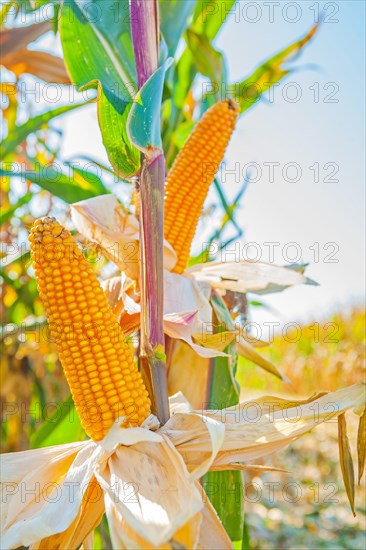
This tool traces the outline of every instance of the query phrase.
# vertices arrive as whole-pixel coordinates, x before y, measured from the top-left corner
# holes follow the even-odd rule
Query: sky
[[[365,277],[364,251],[365,247],[365,101],[365,3],[361,1],[316,3],[321,8],[327,6],[324,22],[317,35],[296,63],[304,69],[291,75],[275,89],[272,103],[262,103],[248,112],[240,121],[228,155],[228,165],[239,159],[243,163],[254,162],[260,166],[258,181],[249,185],[238,219],[244,227],[246,241],[259,243],[264,250],[263,242],[278,242],[276,260],[280,263],[301,251],[303,260],[310,263],[308,273],[320,286],[299,287],[274,296],[269,302],[283,314],[283,319],[315,319],[363,300]],[[224,50],[228,60],[230,76],[234,80],[247,73],[270,54],[302,35],[314,22],[314,2],[295,3],[301,10],[291,9],[289,2],[283,2],[276,8],[273,24],[269,18],[269,8],[264,9],[265,2],[258,2],[263,11],[257,23],[247,21],[258,18],[260,14],[253,10],[242,13],[238,22],[232,15],[216,44]],[[278,162],[271,177],[268,162]],[[298,247],[285,247],[289,242],[296,242]],[[299,22],[293,23],[286,21],[298,18]],[[299,97],[298,102],[285,101]]]
[[[241,175],[251,168],[252,178],[237,215],[238,222],[244,229],[244,237],[237,245],[240,254],[247,252],[249,257],[281,264],[294,260],[309,263],[307,274],[321,285],[296,287],[262,299],[277,313],[256,309],[252,317],[260,323],[275,319],[283,325],[290,322],[322,320],[334,311],[347,310],[353,305],[363,303],[365,272],[364,250],[365,246],[365,122],[364,94],[365,90],[365,5],[364,1],[302,2],[238,2],[235,12],[230,14],[214,45],[224,53],[227,61],[230,81],[238,81],[250,74],[264,60],[305,34],[316,21],[318,7],[324,14],[324,21],[318,33],[295,63],[298,69],[275,88],[272,94],[241,117],[229,147],[221,174],[225,179],[225,191],[230,198],[234,197],[242,181]],[[61,155],[66,159],[83,154],[106,161],[94,105],[61,118],[56,124],[65,132]]]

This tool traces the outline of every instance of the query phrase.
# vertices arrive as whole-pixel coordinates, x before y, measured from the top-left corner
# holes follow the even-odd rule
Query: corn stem
[[[142,370],[152,401],[152,409],[162,424],[169,419],[169,410],[164,345],[163,318],[163,261],[165,160],[162,151],[153,148],[148,155],[143,155],[140,179],[140,274],[141,296],[141,360]],[[130,6],[131,14],[131,27],[139,89],[158,67],[158,41],[159,33],[158,6],[156,0],[131,0]]]

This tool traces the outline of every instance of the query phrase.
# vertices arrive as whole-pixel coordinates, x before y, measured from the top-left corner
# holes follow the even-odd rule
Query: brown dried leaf
[[[214,288],[244,293],[248,292],[261,293],[267,293],[284,289],[296,285],[309,283],[309,279],[300,273],[291,269],[284,267],[257,261],[242,260],[239,262],[211,262],[194,265],[186,270],[186,275],[192,276],[197,280],[207,282]]]
[[[251,462],[277,451],[283,448],[323,422],[327,422],[343,413],[348,409],[357,410],[365,400],[365,388],[363,384],[358,384],[333,392],[315,395],[298,405],[293,402],[293,406],[288,408],[290,402],[286,400],[277,400],[280,408],[276,407],[269,395],[222,410],[210,411],[195,411],[194,415],[174,414],[160,431],[168,436],[182,455],[190,472],[201,472],[202,464],[212,459],[213,454],[214,460],[209,469],[227,465],[229,469],[232,462]],[[220,442],[222,435],[220,431],[215,432],[221,423],[225,423],[224,442]],[[217,439],[219,443],[219,451],[215,454],[212,450],[215,444],[217,449]],[[210,419],[217,421],[209,427]]]
[[[101,465],[96,475],[111,509],[106,511],[109,519],[112,511],[114,521],[108,523],[113,530],[112,538],[115,542],[114,547],[119,548],[124,545],[130,548],[166,548],[164,543],[171,538],[189,548],[194,548],[198,537],[201,520],[202,498],[197,486],[189,475],[179,453],[168,439],[158,440],[159,436],[155,433],[153,445],[151,441],[143,441],[131,446],[119,445],[107,461]],[[125,480],[135,489],[134,497],[129,501],[123,493],[123,483],[114,484],[116,479]],[[116,434],[118,442],[119,435],[117,429]]]
[[[352,458],[349,442],[347,435],[347,428],[345,414],[344,412],[338,416],[338,438],[340,461],[343,479],[351,508],[354,516],[356,516],[354,508],[355,487],[353,459]]]
[[[211,503],[204,490],[203,487],[196,482],[202,495],[205,505],[202,512],[202,520],[198,548],[206,549],[206,550],[219,548],[222,550],[232,550],[233,546],[231,541],[219,518],[215,509]]]
[[[46,52],[36,51],[25,49],[23,49],[2,57],[2,63],[6,68],[14,73],[18,77],[24,73],[29,73],[46,82],[59,84],[70,85],[71,82],[65,67],[63,59]]]
[[[197,353],[184,342],[180,341],[173,341],[173,346],[171,366],[168,370],[168,383],[169,395],[175,394],[176,392],[181,391],[192,406],[198,409],[202,408],[204,403],[208,401],[207,390],[210,364],[210,360],[198,356]]]
[[[257,348],[261,348],[269,346],[270,344],[269,342],[262,340],[259,339],[245,332],[245,328],[243,331],[243,327],[240,327],[240,333],[242,337],[245,341],[250,343],[253,347]]]
[[[363,475],[365,465],[366,453],[366,407],[359,420],[359,424],[357,440],[358,465],[358,483],[359,485]]]
[[[99,245],[104,255],[130,277],[137,280],[139,275],[139,223],[136,217],[120,205],[116,197],[111,193],[75,203],[71,206],[71,213],[73,222],[78,231],[85,237]],[[176,263],[176,255],[169,243],[164,241],[164,268],[170,270]]]
[[[38,24],[34,24],[22,27],[10,29],[4,29],[0,31],[0,42],[2,54],[2,63],[4,62],[4,58],[9,55],[20,51],[48,31],[52,30],[52,26],[51,19]]]
[[[108,302],[110,307],[117,318],[122,329],[125,335],[129,336],[138,330],[140,323],[140,310],[137,302],[139,299],[135,281],[126,277],[122,280],[121,274],[116,276],[113,276],[101,282],[101,285],[108,299]],[[129,298],[133,299],[128,303],[131,305],[130,309],[126,307],[126,302]],[[136,309],[132,311],[131,306],[136,302]]]

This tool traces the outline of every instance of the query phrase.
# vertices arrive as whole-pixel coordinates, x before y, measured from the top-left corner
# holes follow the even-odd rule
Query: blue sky
[[[308,273],[322,285],[318,288],[310,287],[293,289],[272,298],[271,303],[283,312],[285,319],[317,318],[330,311],[362,300],[365,278],[364,253],[365,163],[364,100],[365,82],[364,69],[365,63],[364,36],[365,5],[362,1],[328,3],[327,19],[338,19],[338,22],[324,22],[317,35],[297,62],[304,69],[289,76],[285,83],[276,89],[273,104],[260,104],[241,119],[228,156],[231,162],[239,158],[246,162],[255,161],[264,171],[259,181],[249,186],[239,217],[246,230],[246,239],[251,242],[280,242],[278,260],[283,259],[282,246],[294,240],[303,252],[303,260],[311,262]],[[217,43],[226,53],[232,78],[236,79],[266,58],[272,52],[278,50],[306,31],[314,22],[313,2],[300,2],[301,18],[297,23],[288,23],[282,13],[282,8],[290,3],[284,2],[278,7],[273,23],[269,22],[268,12],[261,1],[262,16],[258,22],[237,21],[231,16]],[[287,182],[281,173],[282,169],[289,180],[297,174],[284,168],[288,162],[296,162],[301,168],[301,179],[295,183]],[[264,166],[265,162],[279,162],[278,175],[272,184],[269,180],[269,168]],[[300,88],[301,94],[299,101],[291,103],[283,99],[283,94],[297,93]],[[314,162],[319,166],[319,184],[314,181]],[[297,11],[287,11],[288,18],[295,18]],[[319,103],[314,101],[314,93],[319,90]],[[339,12],[331,17],[331,9],[339,7]],[[331,178],[331,172],[338,167],[340,171]],[[285,253],[295,253],[295,249],[285,248]],[[283,88],[289,82],[295,83],[294,87]],[[319,262],[314,255],[319,245]],[[339,182],[327,182],[326,175],[332,179]],[[338,252],[327,258],[338,246]],[[320,8],[327,3],[318,2]],[[253,10],[249,17],[256,17]],[[328,260],[339,260],[335,264]],[[339,100],[333,103],[324,101]]]
[[[321,2],[240,2],[235,14],[229,15],[227,23],[217,39],[216,46],[223,51],[228,63],[230,80],[235,81],[249,74],[259,63],[306,33],[314,22],[314,6],[325,10],[326,19],[316,36],[295,64],[300,68],[276,88],[271,102],[262,102],[241,118],[226,156],[226,170],[233,170],[239,166],[242,171],[249,162],[260,168],[257,181],[250,183],[237,218],[245,231],[245,242],[256,242],[260,247],[263,260],[268,260],[269,246],[263,243],[276,243],[274,260],[281,264],[300,251],[302,260],[310,263],[308,274],[320,283],[320,287],[311,286],[291,289],[265,300],[281,313],[280,322],[317,319],[324,317],[330,312],[362,302],[365,276],[364,250],[365,166],[364,160],[365,142],[364,70],[365,60],[365,5],[363,1]],[[66,132],[62,152],[65,159],[82,154],[104,159],[105,155],[98,128],[94,106],[65,117],[57,123]],[[232,198],[240,186],[239,179],[227,173],[225,189]],[[254,317],[262,321],[270,314],[256,312]],[[274,179],[270,182],[269,163],[274,163]],[[274,21],[270,21],[269,3],[274,11]],[[297,93],[299,101],[288,101],[294,98]],[[299,181],[291,182],[298,175]]]

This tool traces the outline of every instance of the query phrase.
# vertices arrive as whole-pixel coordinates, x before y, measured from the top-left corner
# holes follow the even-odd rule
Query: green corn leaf
[[[174,56],[178,43],[187,24],[187,22],[195,7],[196,0],[159,0],[159,5],[160,27],[168,48],[168,56]]]
[[[172,81],[172,97],[169,115],[169,124],[164,135],[164,149],[167,153],[167,166],[170,166],[176,154],[176,149],[169,144],[174,142],[174,135],[179,128],[180,124],[185,122],[182,110],[189,92],[196,76],[199,71],[196,61],[197,61],[191,50],[187,45],[176,65]],[[218,0],[207,2],[204,0],[198,0],[196,4],[191,27],[192,31],[202,37],[205,42],[206,49],[210,51],[210,55],[216,55],[216,64],[217,62],[217,52],[210,43],[214,39],[221,27],[225,22],[230,10],[235,2],[235,0],[224,1]],[[223,72],[225,75],[225,67],[223,61]]]
[[[43,167],[36,166],[31,170],[20,171],[0,169],[0,176],[18,177],[35,183],[52,194],[70,204],[76,202],[97,196],[108,192],[99,177],[92,173],[73,167],[71,178],[52,166]]]
[[[13,215],[16,210],[25,204],[27,204],[31,200],[33,195],[31,193],[27,193],[27,194],[20,198],[15,204],[10,206],[7,210],[0,213],[0,225],[1,225],[9,220]]]
[[[186,32],[186,38],[187,44],[192,53],[196,63],[198,71],[203,75],[208,77],[215,82],[221,82],[225,81],[225,65],[222,53],[215,49],[206,35],[197,33],[193,30],[188,28]]]
[[[243,527],[243,481],[242,472],[229,470],[225,471],[210,472],[203,477],[203,485],[206,492],[217,512],[231,540],[236,541],[241,539]],[[209,398],[210,408],[220,409],[235,405],[239,402],[240,389],[235,379],[235,374],[237,358],[235,347],[235,343],[231,343],[225,350],[232,357],[217,357],[211,360]],[[212,293],[211,302],[215,316],[216,331],[220,332],[234,329],[231,317],[222,299],[217,293]]]
[[[107,97],[114,105],[121,108],[133,100],[135,90],[136,74],[131,39],[129,17],[129,1],[121,0],[117,3],[110,0],[95,0],[87,4],[81,0],[66,1],[62,10],[60,25],[60,32],[66,65],[75,85],[81,90],[97,86],[96,81],[100,82]]]
[[[55,412],[46,419],[38,430],[31,436],[31,448],[37,448],[74,442],[81,441],[86,437],[72,399],[71,396],[62,403],[57,405]]]
[[[196,30],[203,33],[211,40],[216,36],[236,2],[236,0],[215,0],[207,2],[206,0],[199,0],[196,5],[196,8],[193,17],[195,31]],[[240,5],[237,6],[240,10]]]
[[[12,253],[2,257],[0,267],[0,275],[5,277],[6,275],[3,269],[14,263],[19,261],[24,264],[30,264],[30,254],[29,250],[21,249],[19,253],[14,254]],[[10,280],[15,287],[20,286],[19,282],[11,279]]]
[[[127,131],[130,137],[131,142],[140,150],[147,153],[150,148],[155,148],[162,149],[162,145],[160,127],[160,107],[163,89],[165,73],[172,63],[172,58],[168,58],[166,62],[159,68],[154,73],[146,82],[140,90],[132,107],[129,116],[127,127]]]
[[[243,521],[243,477],[242,472],[233,470],[227,470],[225,471],[209,472],[204,476],[202,484],[205,491],[211,503],[214,507],[224,527],[232,541],[238,541],[242,539]]]
[[[83,106],[88,103],[86,102],[64,106],[46,112],[30,119],[25,123],[19,126],[15,126],[3,142],[0,148],[0,154],[3,161],[10,153],[14,152],[15,148],[19,145],[26,139],[28,135],[37,131],[43,126],[47,125],[49,121],[68,112]]]
[[[287,264],[285,267],[289,268],[287,269],[292,269],[304,275],[305,271],[309,265],[309,263],[294,263],[292,264]]]
[[[197,0],[191,28],[194,32],[201,36],[204,36],[208,43],[213,40],[222,26],[225,22],[230,10],[235,2],[235,0],[215,0],[211,2],[207,2],[204,0]],[[182,98],[185,99],[189,90],[192,86],[193,80],[197,72],[196,61],[189,48],[186,48],[179,60],[177,70],[180,77],[176,79],[175,84],[176,89],[174,94],[175,98],[180,100],[177,105],[181,104]]]
[[[244,515],[243,529],[241,545],[241,550],[251,550],[250,531],[250,527],[246,519],[246,516]]]
[[[258,103],[264,93],[287,75],[292,69],[284,66],[286,62],[292,61],[298,57],[304,47],[314,36],[319,26],[317,23],[306,35],[267,60],[262,64],[248,77],[237,83],[228,85],[227,89],[238,102],[242,114]],[[213,84],[222,82],[222,78],[213,79],[213,71],[208,71],[202,60],[198,63],[188,44],[176,66],[173,77],[171,106],[169,112],[169,122],[164,135],[164,149],[166,153],[167,167],[171,166],[177,152],[174,135],[185,122],[183,112],[184,105],[197,73],[201,70],[203,74],[207,73]],[[192,23],[192,30],[196,35],[205,37],[207,51],[216,51],[210,43],[215,36],[226,19],[234,3],[230,0],[229,2],[216,1],[210,2],[198,1]],[[216,94],[213,88],[213,92],[204,95],[204,100],[201,105],[201,114],[217,100]]]
[[[0,12],[0,28],[2,28],[6,20],[7,16],[10,11],[12,7],[14,2],[13,1],[9,1],[9,2],[1,7]]]
[[[95,0],[87,4],[79,0],[72,2],[66,2],[62,9],[60,24],[60,35],[63,48],[65,63],[72,80],[79,90],[98,87],[98,117],[103,140],[110,162],[118,173],[126,177],[136,174],[140,167],[140,155],[128,138],[126,131],[126,120],[137,90],[135,64],[130,29],[129,0]]]
[[[318,28],[319,23],[311,28],[309,32],[302,38],[268,59],[263,63],[248,77],[243,80],[238,84],[227,87],[234,90],[233,96],[238,101],[242,114],[256,104],[260,99],[265,91],[269,89],[273,86],[289,73],[292,70],[284,67],[284,63],[292,61],[298,57],[304,47],[314,36]]]
[[[99,123],[101,130],[103,143],[108,154],[109,160],[117,173],[126,178],[133,175],[137,172],[140,165],[140,152],[132,145],[127,133],[127,120],[133,104],[129,102],[122,114],[118,110],[107,98],[101,86],[100,85],[99,96],[99,106],[98,113]]]

